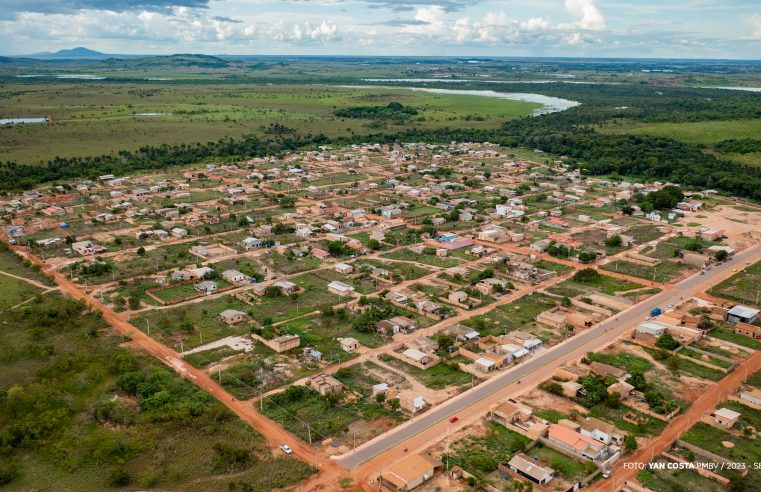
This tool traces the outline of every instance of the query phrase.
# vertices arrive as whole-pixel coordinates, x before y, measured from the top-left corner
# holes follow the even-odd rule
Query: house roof
[[[600,448],[605,447],[603,443],[594,439],[582,435],[574,430],[559,424],[554,424],[549,427],[549,437],[570,447],[578,451],[582,451],[590,447],[595,448]]]
[[[237,316],[241,315],[245,315],[247,314],[241,311],[230,309],[226,309],[220,313],[220,317],[225,318]]]
[[[751,318],[758,315],[760,311],[756,309],[741,305],[736,305],[728,311],[728,314],[740,317],[747,318]]]
[[[721,417],[728,420],[735,420],[742,415],[738,412],[734,411],[727,408],[720,408],[714,413],[717,417]]]
[[[417,454],[406,457],[392,464],[382,471],[382,477],[393,484],[401,490],[409,483],[417,480],[428,472],[432,472],[436,464],[422,456]]]
[[[548,476],[552,477],[553,469],[543,467],[535,463],[533,459],[522,453],[518,453],[508,462],[508,466],[512,467],[540,482],[545,480]]]

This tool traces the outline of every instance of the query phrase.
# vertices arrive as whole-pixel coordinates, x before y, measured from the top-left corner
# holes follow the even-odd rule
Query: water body
[[[48,118],[11,118],[7,119],[0,119],[0,125],[26,124],[37,123],[44,123],[48,122]]]
[[[393,78],[364,78],[363,81],[368,82],[372,82],[417,83],[477,83],[500,84],[550,84],[554,83],[573,84],[584,85],[582,84],[597,85],[614,85],[614,83],[589,81],[563,80],[540,79],[534,80],[505,80],[483,79],[462,79],[440,78],[411,78],[407,79]]]
[[[761,87],[754,87],[732,86],[719,86],[717,87],[703,87],[701,88],[714,89],[735,90],[739,91],[756,92],[761,93]]]
[[[48,77],[60,79],[66,79],[89,80],[103,80],[107,77],[93,75],[89,74],[25,74],[23,75],[17,75],[16,78],[41,78]]]
[[[543,107],[538,109],[533,112],[534,116],[538,115],[563,111],[582,104],[580,102],[533,93],[507,93],[488,90],[465,90],[411,87],[371,86],[339,86],[349,88],[360,88],[365,89],[369,88],[400,89],[440,94],[463,95],[468,95],[501,99],[521,101],[541,104]]]

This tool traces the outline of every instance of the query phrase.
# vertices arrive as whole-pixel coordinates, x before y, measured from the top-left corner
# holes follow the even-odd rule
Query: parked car
[[[280,449],[287,455],[291,455],[293,452],[291,448],[286,444],[281,444]]]
[[[460,419],[456,416],[454,416],[449,419],[450,424],[451,423],[454,423],[458,421]]]
[[[603,470],[602,476],[604,479],[608,479],[611,475],[611,472],[609,470],[605,470],[604,472]]]

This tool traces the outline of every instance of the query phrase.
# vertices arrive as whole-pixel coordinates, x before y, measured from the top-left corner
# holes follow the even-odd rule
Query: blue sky
[[[630,1],[598,0],[506,0],[500,1],[458,0],[0,0],[0,54],[15,55],[83,46],[109,53],[310,54],[369,55],[583,56],[610,57],[761,58],[761,0],[646,0]]]

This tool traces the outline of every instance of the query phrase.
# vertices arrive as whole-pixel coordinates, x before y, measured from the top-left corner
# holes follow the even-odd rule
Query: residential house
[[[342,282],[338,281],[333,281],[328,284],[328,290],[331,292],[341,296],[351,295],[354,292],[355,288]]]
[[[458,340],[467,342],[470,341],[477,341],[480,337],[480,333],[467,326],[458,323],[450,326],[446,330]]]
[[[287,351],[297,347],[300,345],[300,338],[298,335],[294,335],[286,334],[267,341],[266,345],[274,350],[279,353]]]
[[[717,410],[712,414],[714,421],[714,425],[721,428],[725,429],[729,429],[733,427],[741,416],[739,412],[734,411],[727,408],[721,408]]]
[[[400,492],[407,492],[414,489],[433,477],[436,469],[442,463],[434,461],[426,455],[414,454],[405,457],[398,461],[384,468],[380,473],[380,478],[382,482],[393,487]]]
[[[403,357],[408,359],[418,365],[423,366],[428,366],[432,362],[436,360],[432,355],[425,353],[413,348],[410,348],[403,351],[402,354]]]
[[[758,318],[759,310],[738,304],[731,308],[727,313],[727,320],[731,323],[743,322],[749,324],[753,324]]]
[[[258,238],[254,237],[248,237],[242,240],[242,244],[245,250],[257,249],[262,247],[262,240]]]
[[[510,471],[519,476],[526,478],[532,482],[539,485],[543,485],[551,481],[554,475],[554,471],[550,468],[544,467],[531,457],[523,453],[518,453],[511,458],[507,465]]]
[[[320,373],[309,380],[309,385],[322,396],[325,396],[329,394],[337,394],[343,392],[344,386],[342,383],[332,376],[324,373]]]
[[[359,345],[358,341],[355,338],[348,337],[340,339],[340,345],[342,349],[346,352],[352,352],[357,349]]]
[[[353,266],[345,263],[337,263],[334,267],[335,271],[342,274],[348,274],[352,273],[353,270]]]
[[[570,453],[595,461],[605,458],[607,448],[605,444],[590,437],[585,436],[573,429],[559,424],[553,424],[549,426],[547,439]]]
[[[213,281],[207,280],[208,281],[203,281],[194,285],[194,289],[200,293],[207,295],[211,294],[216,291],[218,287],[217,283]]]
[[[238,283],[245,282],[251,278],[237,270],[230,269],[224,271],[221,275],[222,278],[228,282],[236,284]]]
[[[232,325],[244,321],[248,319],[248,315],[241,311],[230,309],[228,309],[221,312],[219,316],[222,321],[229,325]]]

